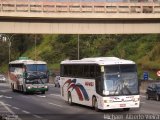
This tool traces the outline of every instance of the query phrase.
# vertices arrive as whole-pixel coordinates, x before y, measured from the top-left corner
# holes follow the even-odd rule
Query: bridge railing
[[[55,13],[53,12],[62,13],[60,12],[69,13],[67,12],[74,13],[115,13],[160,13],[160,2],[54,2],[40,1],[22,0],[0,0],[0,12],[24,12],[43,13]]]

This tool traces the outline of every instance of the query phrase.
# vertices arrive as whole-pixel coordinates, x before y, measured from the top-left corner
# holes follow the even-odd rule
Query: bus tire
[[[45,91],[40,92],[43,94],[45,94]]]
[[[96,97],[93,97],[92,103],[95,111],[97,112],[101,111],[98,109],[98,103]]]
[[[72,101],[72,97],[70,92],[68,92],[68,103],[69,105],[73,105]]]

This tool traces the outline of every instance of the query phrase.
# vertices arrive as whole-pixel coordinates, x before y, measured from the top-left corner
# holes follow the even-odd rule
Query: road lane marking
[[[50,102],[47,104],[53,105],[59,107],[63,108],[62,107],[62,106],[58,104],[50,103]]]
[[[9,113],[13,115],[13,117],[16,117],[11,119],[20,120],[22,119],[17,116],[19,115],[15,115],[15,113],[7,106],[12,106],[8,104],[6,104],[0,101],[0,104],[3,105],[3,106]],[[8,119],[9,119],[9,118],[8,117]]]
[[[43,95],[36,95],[39,97],[45,98],[47,96]]]
[[[23,110],[22,111],[23,113],[30,114],[30,112]]]
[[[10,92],[12,90],[9,89],[7,90],[0,90],[0,92],[7,93],[5,92]]]
[[[4,95],[0,95],[0,98],[4,97],[2,96]]]
[[[13,105],[7,104],[4,105],[11,107]]]
[[[14,109],[19,110],[20,108],[15,107],[11,107]]]
[[[4,97],[5,98],[10,99],[14,98],[9,96],[0,95],[0,98]]]
[[[4,98],[10,99],[14,98],[9,96],[4,96]]]
[[[14,114],[14,113],[11,109],[7,107],[7,105],[2,102],[0,102],[4,107],[4,108],[12,114]]]
[[[37,115],[32,115],[35,117],[39,119],[42,119],[42,117]]]
[[[59,94],[49,94],[52,96],[56,96],[61,97],[61,95]]]

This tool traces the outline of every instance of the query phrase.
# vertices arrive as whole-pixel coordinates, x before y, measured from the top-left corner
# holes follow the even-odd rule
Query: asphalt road
[[[4,103],[5,106],[16,115],[17,115],[19,120],[71,120],[99,120],[110,119],[114,120],[123,119],[127,119],[134,120],[141,119],[153,120],[151,119],[159,120],[160,118],[160,101],[149,100],[145,100],[145,96],[141,94],[141,105],[140,109],[131,109],[130,111],[126,112],[125,112],[121,110],[109,110],[98,112],[98,113],[94,111],[91,107],[82,106],[82,105],[75,104],[72,106],[70,106],[61,98],[60,93],[60,89],[55,87],[54,86],[53,84],[49,84],[49,91],[44,94],[45,95],[39,94],[25,95],[21,93],[16,92],[12,92],[7,83],[0,83],[0,102]],[[0,111],[0,114],[2,114],[2,111]],[[154,114],[154,116],[152,115],[150,114]]]

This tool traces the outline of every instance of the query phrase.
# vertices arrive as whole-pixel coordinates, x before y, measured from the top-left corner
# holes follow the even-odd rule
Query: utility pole
[[[9,41],[8,46],[9,44],[9,63],[11,59],[11,39],[9,37],[8,41],[9,39],[8,43]]]
[[[37,48],[36,50],[37,44],[37,36],[35,34],[35,62],[37,58]]]
[[[2,35],[4,34],[1,34],[0,37],[2,37],[2,41],[4,42],[8,42],[8,63],[10,63],[11,59],[11,51],[12,37],[15,35],[17,34],[14,34],[10,36],[6,34]],[[9,78],[9,70],[8,72],[8,80]]]
[[[2,35],[2,38],[3,42],[8,42],[8,62],[12,61],[11,60],[11,47],[12,41],[11,43],[12,37],[16,34],[14,34],[10,36],[6,34]]]
[[[79,33],[78,35],[78,61],[79,59]]]

